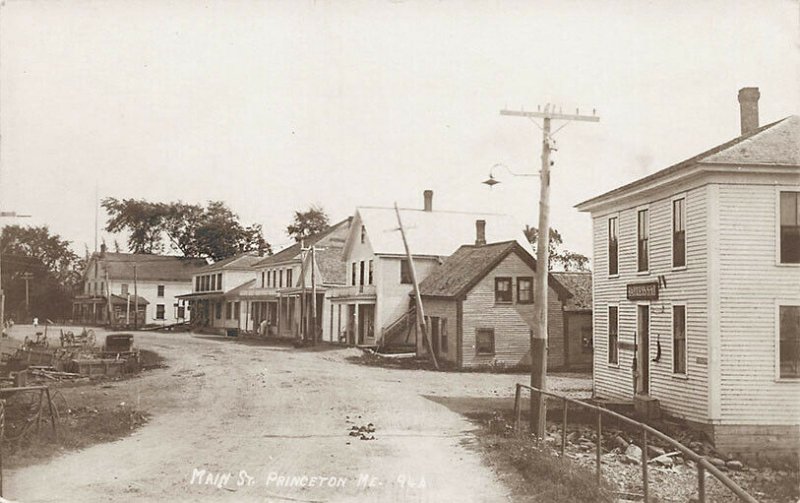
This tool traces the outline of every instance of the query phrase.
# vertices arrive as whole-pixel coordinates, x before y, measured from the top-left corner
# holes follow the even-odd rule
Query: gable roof
[[[592,311],[592,273],[587,271],[566,271],[564,272],[551,272],[551,275],[555,277],[572,295],[564,304],[564,311]]]
[[[400,208],[400,213],[411,253],[420,256],[449,256],[463,244],[475,241],[476,231],[476,220],[486,220],[486,242],[495,242],[515,240],[532,255],[533,251],[522,230],[523,226],[507,215],[498,214],[445,211],[430,211]],[[376,207],[357,207],[356,217],[366,229],[368,239],[374,253],[380,255],[406,255],[394,208]],[[352,225],[344,254],[349,251],[350,243],[359,238],[360,229],[356,229],[357,225]]]
[[[641,188],[673,175],[678,176],[688,173],[690,169],[698,166],[707,167],[724,165],[751,166],[800,167],[800,116],[792,115],[721,144],[688,159],[600,195],[575,205],[580,211],[587,211],[593,206]]]
[[[250,270],[253,265],[262,259],[256,252],[245,252],[240,254],[215,262],[206,266],[197,272],[205,273],[213,271],[228,270]]]
[[[106,269],[111,280],[134,280],[134,265],[136,270],[136,279],[142,281],[191,281],[193,274],[207,265],[206,259],[159,255],[103,252],[92,255],[92,260],[96,260]]]
[[[330,226],[324,231],[309,236],[304,239],[302,245],[306,247],[324,243],[328,247],[339,248],[340,252],[344,246],[345,238],[353,217],[348,218]],[[299,260],[301,255],[301,243],[297,242],[273,255],[262,259],[254,264],[255,267],[265,267],[293,260]]]
[[[517,241],[506,241],[484,245],[463,245],[453,254],[444,261],[442,265],[432,271],[419,285],[420,295],[438,297],[453,297],[460,298],[464,296],[484,277],[512,253],[515,253],[535,271],[536,267],[536,261]],[[560,298],[565,299],[571,295],[552,275],[548,275],[548,284],[558,292]]]

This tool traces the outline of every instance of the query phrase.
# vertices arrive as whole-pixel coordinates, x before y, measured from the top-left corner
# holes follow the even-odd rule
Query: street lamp
[[[537,176],[536,174],[528,173],[515,173],[503,163],[496,163],[490,168],[489,177],[488,179],[482,182],[482,183],[487,185],[491,188],[501,182],[494,177],[494,172],[496,168],[504,168],[507,172],[513,176],[530,177]]]

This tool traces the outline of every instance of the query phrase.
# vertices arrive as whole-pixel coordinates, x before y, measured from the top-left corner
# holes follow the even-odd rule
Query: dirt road
[[[138,347],[156,350],[168,359],[169,368],[147,372],[144,376],[115,384],[109,392],[137,396],[137,407],[154,415],[149,424],[122,440],[63,455],[46,464],[5,473],[5,497],[24,502],[47,501],[377,501],[381,502],[508,501],[506,489],[468,446],[472,426],[466,419],[424,396],[509,396],[514,382],[524,378],[512,375],[452,374],[363,367],[346,362],[344,358],[358,350],[344,349],[312,352],[282,347],[243,344],[217,337],[182,334],[137,333]],[[348,434],[352,426],[375,424],[375,440],[361,440]],[[550,382],[556,387],[576,389],[587,386],[584,379],[564,378]]]

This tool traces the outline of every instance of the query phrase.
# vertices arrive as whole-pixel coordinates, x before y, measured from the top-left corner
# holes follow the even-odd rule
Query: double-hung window
[[[619,360],[618,329],[618,306],[608,306],[608,364],[618,364]]]
[[[646,209],[642,209],[637,212],[637,272],[647,272],[649,269],[649,211]]]
[[[608,276],[618,275],[618,217],[613,217],[608,219]]]
[[[411,272],[411,268],[408,259],[403,258],[400,262],[400,284],[412,284]]]
[[[513,301],[512,280],[510,277],[495,277],[495,303],[510,303]]]
[[[780,378],[796,378],[800,377],[800,305],[781,305],[778,307],[779,313],[779,343],[778,348],[779,354],[778,361]]]
[[[780,191],[780,263],[785,264],[795,264],[800,263],[800,192],[796,191]]]
[[[686,328],[686,305],[673,305],[672,309],[673,317],[673,374],[687,375],[687,351]]]
[[[521,304],[529,304],[533,303],[533,277],[517,277],[517,302]]]
[[[476,328],[476,354],[495,354],[495,336],[493,328]]]
[[[686,263],[686,223],[685,206],[686,200],[683,198],[672,200],[672,263],[673,267],[684,267]]]

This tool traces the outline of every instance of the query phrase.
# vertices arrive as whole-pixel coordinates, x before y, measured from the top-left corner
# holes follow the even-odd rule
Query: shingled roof
[[[249,270],[251,267],[262,259],[256,252],[246,252],[215,262],[204,267],[200,272],[208,272],[222,270]]]
[[[577,208],[583,211],[589,210],[596,205],[656,183],[670,177],[687,174],[694,168],[709,168],[727,165],[736,167],[745,166],[766,166],[795,168],[800,167],[800,116],[793,115],[754,130],[683,161],[578,204]]]
[[[208,263],[205,259],[145,254],[114,253],[107,252],[93,255],[93,260],[97,260],[107,271],[111,280],[134,280],[134,264],[136,267],[136,276],[139,281],[191,281],[193,275]]]
[[[319,244],[329,248],[338,248],[340,252],[331,254],[338,256],[341,262],[341,250],[344,246],[345,239],[352,219],[353,218],[350,217],[332,225],[324,231],[309,236],[304,239],[302,245],[306,247],[313,246]],[[301,243],[296,243],[275,254],[265,258],[255,263],[255,267],[266,267],[277,264],[284,263],[288,261],[300,259],[301,251]],[[342,271],[342,279],[346,273]]]
[[[578,271],[570,272],[551,272],[552,275],[573,295],[565,302],[564,311],[592,311],[592,276],[591,272]]]
[[[462,298],[485,276],[505,259],[510,253],[515,253],[535,271],[537,262],[517,241],[507,241],[484,245],[463,245],[420,283],[419,287],[421,296]],[[550,286],[554,288],[562,299],[568,298],[570,294],[551,274],[548,281]]]

